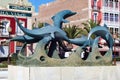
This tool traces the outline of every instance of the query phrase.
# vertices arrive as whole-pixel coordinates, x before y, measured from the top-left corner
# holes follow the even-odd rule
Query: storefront
[[[32,7],[31,5],[27,6],[29,5],[15,4],[7,4],[7,6],[6,4],[7,8],[1,7],[0,10],[0,24],[1,22],[0,27],[0,57],[7,57],[9,53],[10,54],[17,53],[21,48],[22,47],[22,43],[17,42],[13,42],[13,41],[6,44],[5,42],[12,38],[12,37],[19,36],[25,35],[24,34],[20,29],[17,24],[14,18],[17,17],[20,23],[21,24],[27,28],[31,29],[30,28],[32,23]],[[27,49],[26,50],[27,52]]]

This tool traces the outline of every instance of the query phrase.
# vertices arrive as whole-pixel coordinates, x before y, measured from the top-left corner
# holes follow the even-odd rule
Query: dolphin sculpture
[[[70,42],[71,43],[79,46],[83,46],[86,41],[88,38],[87,36],[81,36],[80,38],[70,39],[69,38]],[[92,46],[93,41],[94,40],[90,39],[91,44]]]
[[[52,36],[50,37],[55,38],[54,33],[58,32],[62,34],[62,35],[66,35],[66,33],[61,29],[60,28],[49,25],[48,26],[37,29],[30,30],[22,26],[19,22],[17,18],[15,18],[16,21],[21,30],[27,35],[31,37],[37,38],[41,38],[42,36],[42,38],[46,36]]]
[[[79,38],[69,39],[70,43],[80,46],[83,50],[86,46],[90,45],[88,46],[92,47],[96,40],[96,37],[95,39],[91,39],[90,37],[89,41],[87,36],[82,36]],[[102,47],[100,46],[97,44],[99,48]],[[98,39],[98,38],[97,37],[97,39]],[[88,41],[90,42],[87,42]]]
[[[11,40],[13,41],[17,41],[29,43],[37,42],[38,41],[45,37],[50,36],[54,39],[55,39],[60,40],[59,39],[68,41],[69,42],[70,41],[68,37],[67,37],[65,32],[61,29],[61,24],[69,21],[66,20],[64,19],[75,14],[77,13],[75,12],[73,12],[69,10],[64,10],[58,13],[53,17],[52,18],[54,22],[54,25],[53,26],[49,25],[47,25],[44,27],[37,29],[35,29],[31,30],[27,29],[20,24],[17,18],[15,18],[15,19],[17,23],[17,24],[20,28],[26,35],[25,36],[17,37]],[[57,41],[55,40],[54,42],[54,43]],[[53,45],[54,46],[57,44]],[[51,41],[53,42],[52,40]]]
[[[99,36],[105,40],[106,40],[107,43],[109,48],[112,50],[112,49],[114,42],[114,41],[111,34],[110,33],[106,25],[102,26],[97,26],[94,28],[92,28],[88,35],[88,38],[85,44],[84,45],[84,46],[89,43],[90,45],[90,41],[89,41],[92,34],[96,34],[94,35]]]
[[[37,35],[37,37],[41,35],[44,35],[42,36],[47,35],[51,35],[54,39],[54,32],[57,32],[57,30],[60,31],[64,34],[65,32],[63,33],[64,32],[59,28],[61,28],[60,24],[61,26],[61,23],[66,22],[65,18],[69,17],[77,13],[75,12],[73,12],[69,10],[64,10],[58,13],[54,16],[52,18],[54,22],[54,25],[53,26],[49,25],[45,27],[38,29],[31,30],[27,29],[20,24],[17,18],[15,18],[16,21],[21,30],[27,35],[32,37],[36,37]]]
[[[65,10],[61,11],[56,14],[52,17],[52,19],[54,23],[53,22],[54,26],[61,28],[62,28],[62,23],[66,23],[70,21],[64,19],[66,19],[66,18],[76,14],[76,12],[72,12],[71,10]]]
[[[49,35],[53,37],[54,39],[55,32],[57,34],[58,33],[62,35],[62,39],[63,38],[68,41],[68,37],[67,39],[66,34],[61,28],[60,30],[60,26],[56,25],[59,24],[59,25],[64,22],[65,22],[65,18],[66,18],[75,14],[77,13],[75,12],[73,12],[69,10],[64,10],[58,13],[53,17],[52,18],[54,22],[54,23],[58,23],[53,25],[55,26],[47,25],[45,27],[38,29],[31,30],[27,29],[20,24],[17,18],[15,18],[15,19],[17,23],[20,28],[27,36],[28,37],[28,36],[32,38],[33,37],[36,38],[40,38],[40,39],[44,37],[45,36],[49,36]],[[28,39],[29,39],[29,38],[25,38]],[[34,39],[30,39],[32,40]]]
[[[27,35],[23,35],[25,36],[17,36],[9,40],[12,41],[18,41],[24,43],[29,44],[37,42],[43,38],[39,38],[39,39],[31,37]]]
[[[43,38],[44,37],[40,37],[38,38],[40,39],[36,38],[26,35],[22,36],[17,36],[13,38],[8,41],[5,42],[8,43],[11,41],[18,41],[24,43],[29,44],[37,42]],[[43,27],[50,25],[48,23],[44,23]],[[35,28],[33,29],[37,29],[39,28]]]

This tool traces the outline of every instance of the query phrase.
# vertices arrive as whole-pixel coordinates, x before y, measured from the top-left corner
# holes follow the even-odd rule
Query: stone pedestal
[[[9,66],[8,69],[8,74],[9,72],[8,79],[9,80],[120,80],[120,75],[119,77],[120,71],[120,67],[118,66],[94,66],[90,67],[92,66],[75,67],[29,67],[13,66]]]

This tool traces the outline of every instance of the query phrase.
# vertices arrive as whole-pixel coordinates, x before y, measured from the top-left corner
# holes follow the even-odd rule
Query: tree
[[[66,33],[68,38],[73,39],[80,36],[81,30],[83,30],[78,27],[80,26],[74,25],[68,25],[63,28],[63,29]],[[67,48],[72,49],[73,48],[72,44],[68,42],[67,45],[66,43]]]
[[[40,22],[38,24],[38,28],[42,28],[44,25],[44,23]]]
[[[40,22],[37,23],[39,24],[33,23],[32,24],[32,29],[37,28],[42,28],[44,25],[44,23]]]
[[[83,22],[82,25],[84,25],[84,29],[87,33],[87,36],[88,34],[92,28],[93,28],[100,25],[101,20],[100,20],[97,22],[95,22],[91,19],[86,22]],[[92,38],[96,37],[94,36],[96,35],[92,35]]]
[[[78,26],[74,25],[70,26],[72,25],[67,25],[69,26],[65,26],[63,29],[66,33],[68,38],[72,38],[71,39],[78,37],[81,32],[80,31]]]

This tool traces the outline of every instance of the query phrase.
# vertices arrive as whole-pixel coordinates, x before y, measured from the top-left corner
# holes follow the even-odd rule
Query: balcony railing
[[[99,12],[100,11],[100,7],[98,6],[92,6],[92,10],[95,12]]]

